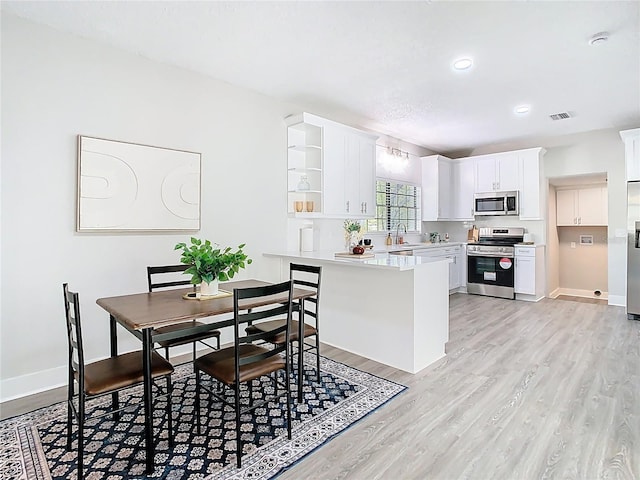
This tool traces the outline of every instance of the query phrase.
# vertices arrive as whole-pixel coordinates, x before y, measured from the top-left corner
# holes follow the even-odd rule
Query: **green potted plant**
[[[175,245],[174,250],[182,250],[181,263],[189,265],[184,273],[192,275],[191,284],[200,284],[200,297],[218,295],[218,282],[230,280],[240,269],[253,262],[243,251],[245,244],[238,245],[236,252],[229,247],[223,249],[215,247],[209,240],[201,240],[192,236],[190,245],[179,243]]]

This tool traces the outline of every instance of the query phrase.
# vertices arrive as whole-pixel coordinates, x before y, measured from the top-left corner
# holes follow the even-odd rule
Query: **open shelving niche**
[[[323,179],[322,173],[323,157],[322,141],[323,131],[322,127],[303,122],[292,124],[288,128],[288,213],[292,216],[302,218],[312,218],[319,217],[323,209],[322,183]],[[310,186],[309,190],[299,190],[298,186],[303,176],[306,176]],[[295,201],[303,201],[303,212],[295,212]],[[313,202],[313,212],[306,211],[307,202]]]

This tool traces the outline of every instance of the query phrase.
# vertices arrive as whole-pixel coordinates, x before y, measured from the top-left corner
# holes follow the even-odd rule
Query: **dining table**
[[[190,336],[210,330],[233,326],[235,322],[233,315],[234,308],[233,289],[266,286],[274,283],[253,279],[220,283],[220,294],[209,299],[189,298],[193,291],[191,287],[100,298],[95,302],[110,314],[110,356],[118,356],[117,333],[118,323],[142,342],[144,376],[143,381],[143,402],[145,421],[146,473],[152,473],[154,468],[154,455],[152,397],[151,354],[156,342]],[[254,300],[239,303],[239,309],[247,310],[270,304],[286,302],[286,294],[274,295],[258,302]],[[209,319],[201,324],[183,328],[176,331],[160,334],[156,332],[157,328],[191,321],[197,319]],[[302,288],[294,288],[292,298],[300,302],[299,312],[304,312],[304,299],[315,295],[314,291]],[[302,402],[303,348],[298,345],[298,402]],[[298,339],[303,340],[304,320],[299,318]],[[114,404],[117,404],[117,392],[114,396]]]

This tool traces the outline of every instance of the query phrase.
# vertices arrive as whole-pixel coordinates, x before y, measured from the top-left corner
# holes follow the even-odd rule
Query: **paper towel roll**
[[[534,235],[531,233],[525,233],[523,236],[523,242],[526,243],[533,243],[534,241]]]
[[[301,228],[300,243],[300,250],[304,252],[309,252],[313,251],[313,228],[309,227],[304,227],[306,228]]]

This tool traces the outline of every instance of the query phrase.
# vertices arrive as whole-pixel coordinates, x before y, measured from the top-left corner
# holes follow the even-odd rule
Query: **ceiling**
[[[2,10],[159,61],[178,66],[271,96],[310,112],[401,139],[441,153],[461,151],[475,147],[610,128],[640,127],[640,2],[609,1],[413,2],[392,1],[298,2],[192,2],[150,1],[18,2],[2,1]],[[453,60],[465,55],[475,61],[471,69],[459,73],[451,68]],[[596,32],[608,31],[609,40],[593,47],[588,41]],[[532,107],[527,115],[516,115],[514,108],[524,103]],[[553,122],[548,115],[568,111],[570,118]]]

